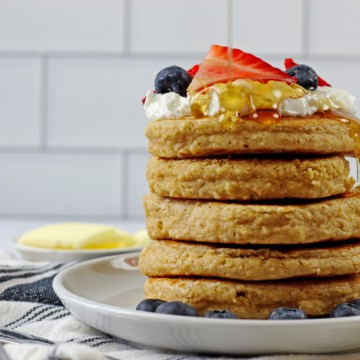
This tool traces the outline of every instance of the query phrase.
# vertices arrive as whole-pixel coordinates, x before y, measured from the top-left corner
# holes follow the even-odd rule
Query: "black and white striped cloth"
[[[88,326],[76,320],[64,307],[52,289],[52,282],[55,275],[72,264],[60,263],[30,263],[12,259],[5,254],[0,253],[0,326],[9,329],[42,337],[55,342],[55,346],[37,345],[16,345],[12,344],[4,345],[5,350],[12,360],[105,360],[103,353],[122,360],[128,359],[139,360],[147,359],[154,360],[188,360],[211,359],[240,359],[241,357],[231,357],[205,356],[186,354],[179,354],[143,349],[120,339],[115,339]],[[281,356],[261,356],[252,359],[283,360],[287,359],[302,360],[329,359],[328,355],[321,356],[293,355]],[[360,358],[360,354],[352,354],[350,355],[339,355],[331,358],[335,360],[354,360]]]
[[[159,353],[134,347],[124,340],[114,339],[109,336],[89,327],[73,318],[59,300],[52,288],[52,283],[54,276],[72,264],[56,263],[32,263],[15,260],[0,260],[0,326],[10,329],[39,336],[55,342],[56,346],[5,345],[5,350],[16,360],[35,360],[45,359],[49,360],[66,359],[104,359],[102,353],[107,353],[117,359],[192,359],[192,356],[175,356],[171,354]]]

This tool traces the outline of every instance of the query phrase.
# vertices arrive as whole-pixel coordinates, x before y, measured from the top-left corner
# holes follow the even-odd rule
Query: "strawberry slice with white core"
[[[232,60],[229,56],[230,52],[228,47],[216,45],[212,45],[209,51],[200,65],[198,70],[195,74],[192,81],[189,86],[188,91],[191,93],[217,83],[226,83],[238,79],[245,79],[254,80],[262,82],[266,82],[271,80],[291,83],[295,83],[296,79],[290,76],[281,70],[272,66],[266,62],[255,56],[238,49],[231,49],[232,53]]]
[[[292,58],[287,58],[283,60],[285,61],[284,62],[285,68],[287,70],[295,66],[298,66],[299,64],[295,62],[294,61]],[[331,87],[331,85],[318,75],[318,86],[326,86]]]

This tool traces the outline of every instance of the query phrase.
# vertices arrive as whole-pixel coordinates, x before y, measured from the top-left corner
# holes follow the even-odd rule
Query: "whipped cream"
[[[187,117],[192,115],[189,99],[181,96],[177,93],[171,92],[164,94],[157,94],[150,90],[146,93],[146,99],[144,104],[144,108],[146,116],[151,120],[155,120],[177,118]]]
[[[207,107],[206,111],[206,115],[211,117],[215,116],[220,113],[221,108],[220,105],[220,100],[218,95],[216,91],[212,89],[211,91],[210,89],[210,100]]]
[[[314,91],[311,91],[301,98],[288,98],[282,101],[278,108],[280,115],[291,116],[308,116],[320,111],[320,112],[329,110],[336,111],[343,111],[348,113],[355,114],[357,110],[355,103],[355,97],[346,91],[344,90],[323,86]]]
[[[310,91],[304,96],[297,98],[286,98],[279,104],[278,109],[281,116],[292,116],[297,117],[313,115],[316,112],[320,112],[332,110],[333,111],[343,111],[354,115],[357,111],[355,104],[355,97],[346,91],[344,90],[325,86],[323,87],[318,87],[318,89],[314,91]],[[210,100],[208,104],[205,115],[212,116],[218,116],[221,112],[220,100],[215,91],[211,91]],[[248,107],[245,105],[239,116],[244,116],[248,115],[249,111]]]
[[[287,98],[280,103],[278,110],[281,115],[286,116],[308,116],[318,112],[331,110],[336,111],[342,111],[353,114],[357,112],[355,104],[355,97],[346,91],[341,89],[323,86],[314,91],[309,91],[305,96],[298,98]],[[146,100],[144,105],[145,113],[150,120],[166,119],[187,117],[192,115],[190,104],[190,99],[183,97],[176,93],[156,94],[149,90],[146,95]],[[210,89],[210,100],[207,106],[206,113],[207,116],[218,116],[221,112],[221,106],[219,97],[216,91]],[[245,116],[247,111],[243,110],[239,116]]]

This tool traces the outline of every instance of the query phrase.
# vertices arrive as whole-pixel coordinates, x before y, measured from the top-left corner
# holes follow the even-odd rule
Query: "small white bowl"
[[[35,247],[26,246],[18,244],[17,239],[15,239],[9,243],[25,260],[40,262],[38,261],[64,262],[83,261],[101,257],[106,256],[134,252],[141,250],[143,248],[138,246],[134,247],[129,247],[106,249],[102,249],[92,250],[88,249],[84,250],[80,249],[76,250],[71,250],[51,249]]]

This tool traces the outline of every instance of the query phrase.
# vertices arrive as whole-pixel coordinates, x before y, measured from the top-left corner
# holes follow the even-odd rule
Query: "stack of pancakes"
[[[303,118],[283,118],[277,123],[263,116],[261,121],[243,120],[225,127],[216,118],[159,120],[150,123],[146,131],[149,142],[149,150],[154,156],[148,162],[147,177],[151,193],[144,198],[147,227],[150,236],[153,240],[140,256],[140,270],[149,277],[144,286],[146,297],[169,301],[178,300],[192,305],[202,314],[207,311],[228,309],[241,318],[265,319],[273,309],[279,307],[301,308],[310,316],[325,316],[338,304],[360,297],[360,240],[360,197],[350,192],[355,180],[349,177],[349,165],[343,154],[353,153],[356,145],[349,126],[344,119],[324,114]]]

